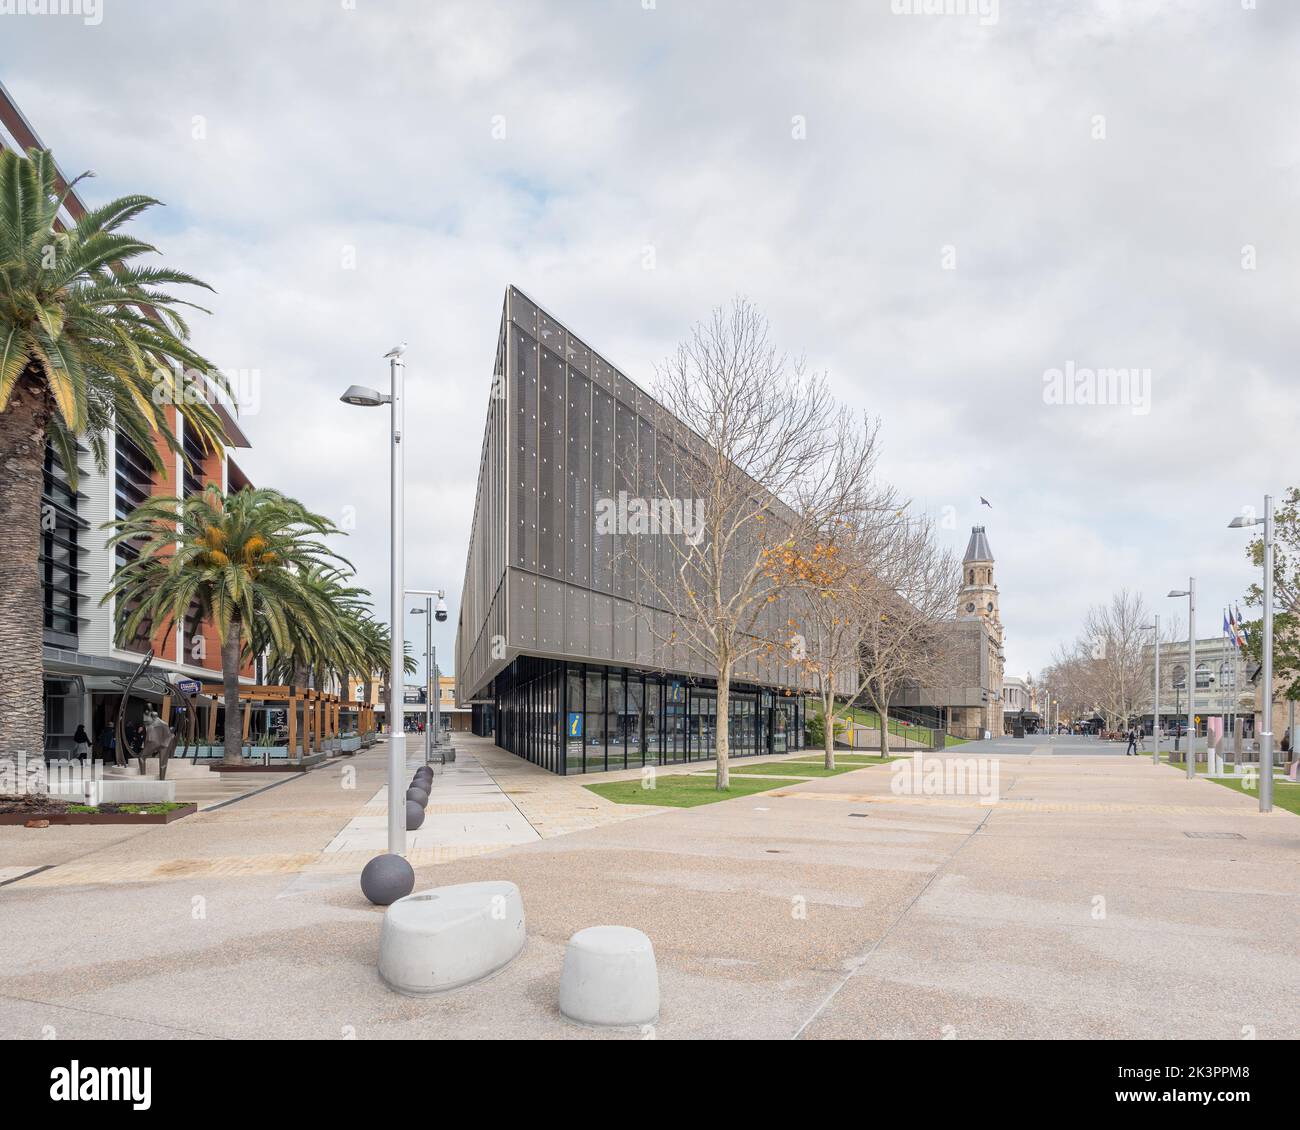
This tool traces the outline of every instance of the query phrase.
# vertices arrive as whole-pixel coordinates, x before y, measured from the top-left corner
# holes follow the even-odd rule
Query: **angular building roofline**
[[[971,536],[963,558],[963,563],[974,562],[995,561],[987,539],[984,526],[973,526]]]

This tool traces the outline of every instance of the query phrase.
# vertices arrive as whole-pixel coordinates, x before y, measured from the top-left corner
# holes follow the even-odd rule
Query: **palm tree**
[[[239,724],[239,670],[248,642],[265,637],[282,651],[289,651],[292,636],[305,633],[319,647],[328,639],[335,611],[325,593],[308,579],[342,560],[315,537],[339,532],[329,520],[309,511],[298,502],[268,488],[246,488],[226,496],[215,485],[185,499],[153,498],[127,516],[105,525],[115,531],[108,542],[110,548],[127,540],[139,546],[139,556],[119,569],[104,600],[118,598],[118,637],[131,639],[143,622],[166,626],[183,623],[192,608],[212,623],[220,643],[225,711],[224,762],[229,765],[241,761],[241,730]]]
[[[116,199],[66,227],[59,221],[60,208],[79,178],[63,188],[50,152],[32,149],[25,155],[0,149],[0,754],[44,749],[42,645],[43,594],[38,570],[44,461],[48,444],[54,447],[67,474],[76,479],[76,442],[84,437],[100,470],[107,469],[107,435],[115,429],[131,439],[162,469],[154,438],[175,449],[178,440],[169,425],[165,405],[182,406],[187,424],[209,448],[223,443],[222,423],[211,404],[211,389],[226,391],[226,384],[207,361],[187,345],[188,327],[176,308],[188,305],[164,288],[177,284],[207,287],[196,278],[173,269],[139,266],[132,261],[157,249],[118,230],[159,202],[139,194]]]
[[[314,567],[303,574],[301,583],[312,592],[313,603],[331,610],[322,630],[311,624],[290,622],[287,640],[277,642],[268,630],[255,625],[250,635],[250,647],[255,654],[268,653],[267,674],[270,680],[306,686],[310,678],[318,690],[325,689],[331,678],[337,677],[345,694],[349,672],[362,667],[363,643],[359,619],[368,613],[364,603],[369,591],[348,584],[349,575],[335,567]]]
[[[401,724],[401,701],[397,702],[397,710],[395,716],[393,683],[390,660],[391,659],[389,625],[366,617],[362,625],[364,688],[364,696],[366,703],[370,701],[374,676],[377,672],[382,682],[386,721],[391,735],[394,718]],[[404,642],[403,675],[413,674],[419,669],[410,651],[409,640]]]

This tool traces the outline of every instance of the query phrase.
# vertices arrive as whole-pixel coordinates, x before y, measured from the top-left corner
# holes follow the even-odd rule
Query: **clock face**
[[[973,612],[975,608],[975,604],[972,602],[968,602],[966,609],[967,612]]]
[[[992,601],[987,604],[987,611],[992,612],[994,608]]]

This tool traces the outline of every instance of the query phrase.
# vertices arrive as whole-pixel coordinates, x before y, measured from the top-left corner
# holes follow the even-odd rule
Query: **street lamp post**
[[[1160,743],[1159,707],[1160,689],[1160,619],[1157,613],[1153,619],[1153,624],[1144,627],[1154,632],[1154,672],[1153,695],[1153,725],[1152,729],[1153,745],[1153,763],[1159,765]]]
[[[388,810],[388,849],[390,855],[403,856],[406,850],[405,771],[405,736],[400,713],[394,725],[394,698],[400,698],[404,665],[403,601],[404,597],[403,527],[404,515],[402,430],[404,421],[404,343],[384,354],[390,363],[390,394],[384,394],[368,387],[353,385],[340,398],[343,402],[357,406],[374,407],[386,403],[390,405],[390,692],[386,710],[389,717]]]
[[[1186,777],[1191,780],[1195,775],[1195,741],[1196,737],[1195,714],[1196,652],[1195,607],[1195,577],[1190,577],[1188,590],[1169,590],[1168,597],[1187,597],[1189,604],[1189,652],[1187,681],[1189,698],[1188,705],[1188,743],[1186,755]]]
[[[1237,516],[1229,524],[1229,528],[1242,528],[1264,525],[1263,547],[1264,594],[1263,628],[1264,633],[1262,675],[1264,697],[1260,753],[1259,812],[1266,813],[1272,810],[1273,732],[1272,720],[1273,692],[1273,606],[1274,540],[1272,495],[1265,495],[1264,519]]]
[[[432,646],[431,627],[434,620],[444,622],[448,615],[445,600],[445,590],[407,589],[408,594],[425,596],[425,608],[411,608],[412,615],[424,615],[426,619],[426,700],[425,755],[426,764],[432,760],[432,749],[440,747],[440,689],[436,661],[436,649]],[[434,598],[438,601],[435,607]]]

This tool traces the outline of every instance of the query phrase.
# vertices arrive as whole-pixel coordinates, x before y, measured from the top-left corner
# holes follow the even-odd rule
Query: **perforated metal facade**
[[[692,658],[681,644],[667,645],[673,622],[643,571],[650,566],[664,588],[675,564],[671,546],[639,547],[636,562],[622,543],[627,535],[596,532],[595,511],[601,499],[671,495],[675,468],[685,456],[672,436],[682,430],[655,400],[515,287],[507,289],[490,397],[457,638],[457,683],[462,702],[496,702],[495,678],[522,656],[582,662],[708,680],[714,673]],[[734,675],[738,683],[784,690],[798,686],[795,668],[776,659],[755,659]],[[778,603],[765,609],[763,628],[774,629],[785,620]]]

